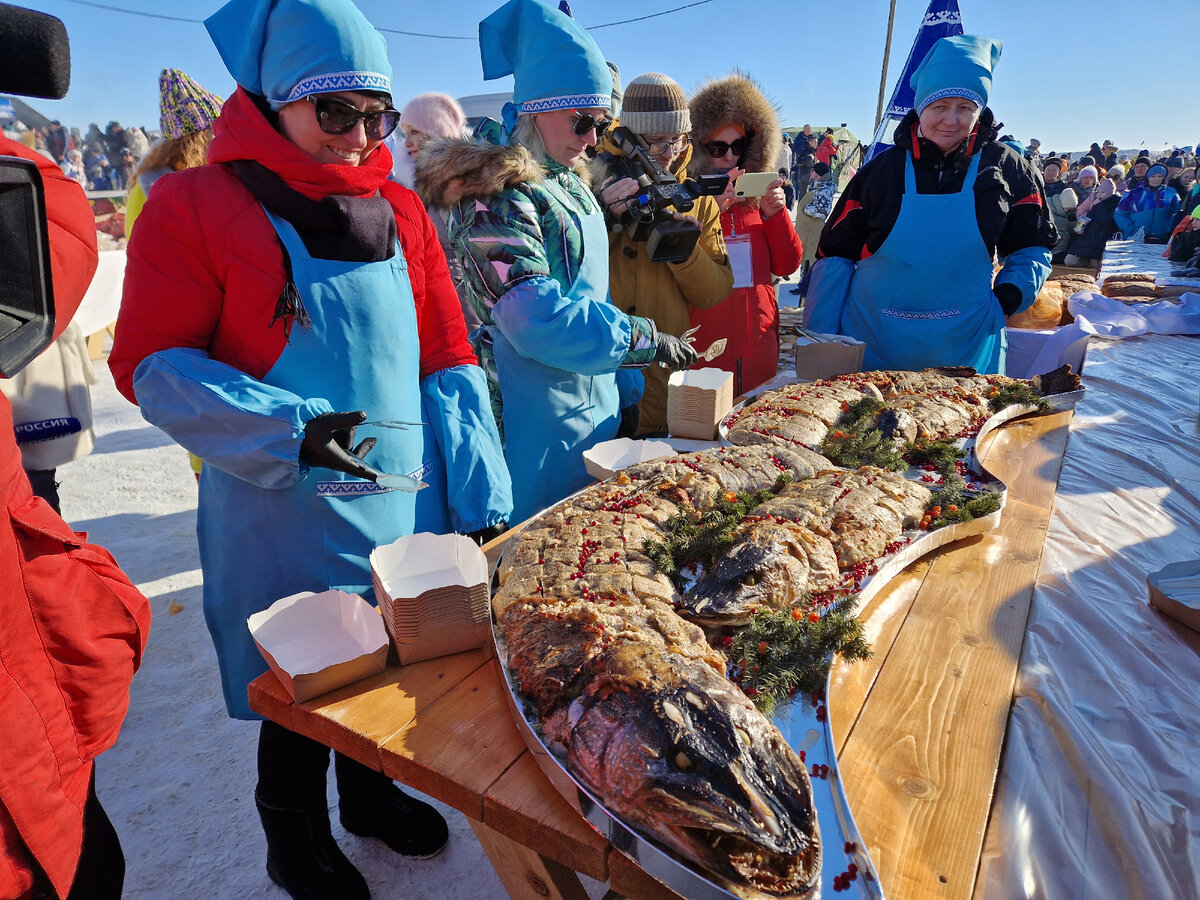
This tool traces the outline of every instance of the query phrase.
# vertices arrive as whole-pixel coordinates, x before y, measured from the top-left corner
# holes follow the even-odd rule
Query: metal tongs
[[[403,430],[407,430],[411,427],[418,427],[428,425],[429,423],[418,421],[388,420],[377,420],[373,421],[363,421],[358,427],[371,426]]]
[[[408,492],[416,492],[429,486],[428,484],[408,475],[397,473],[383,473],[376,478],[375,483],[383,487]],[[389,420],[364,421],[357,427],[370,426],[402,430],[427,425],[428,423],[417,421]]]

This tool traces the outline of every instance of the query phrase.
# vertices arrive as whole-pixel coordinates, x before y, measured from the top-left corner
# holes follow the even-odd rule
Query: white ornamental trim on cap
[[[391,81],[389,77],[380,73],[353,71],[312,76],[304,79],[295,86],[283,102],[290,102],[301,99],[309,95],[340,91],[370,90],[391,94]]]
[[[934,92],[925,98],[918,110],[920,112],[930,105],[938,100],[948,97],[961,97],[973,101],[980,110],[984,105],[982,96],[968,89],[957,87],[953,88],[945,88]]]
[[[549,98],[542,98],[523,102],[517,105],[518,113],[529,114],[565,109],[610,108],[612,99],[610,94],[578,94]]]

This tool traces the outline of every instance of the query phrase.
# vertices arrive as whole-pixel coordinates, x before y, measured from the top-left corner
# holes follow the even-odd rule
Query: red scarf
[[[256,161],[279,175],[290,187],[311,200],[319,200],[328,195],[345,195],[357,197],[372,197],[387,180],[392,168],[392,155],[383,143],[360,166],[350,166],[318,163],[278,131],[274,129],[243,89],[239,87],[225,104],[220,115],[213,123],[214,139],[208,150],[208,163],[220,163],[243,159]]]

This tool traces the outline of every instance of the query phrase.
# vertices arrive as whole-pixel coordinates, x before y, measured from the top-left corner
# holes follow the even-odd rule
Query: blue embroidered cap
[[[384,38],[350,0],[231,0],[204,22],[225,65],[237,83],[249,92],[266,97],[273,110],[312,94],[340,91],[371,91],[391,94],[392,70]]]
[[[914,107],[918,114],[934,101],[947,97],[963,97],[976,103],[980,110],[987,106],[992,84],[992,73],[1001,55],[1002,42],[981,36],[964,34],[941,38],[935,43],[910,79],[910,84],[915,93]]]
[[[612,101],[612,73],[597,45],[590,35],[569,16],[536,0],[511,0],[479,23],[479,38],[484,79],[490,80],[514,74],[514,102],[518,113],[535,113],[561,109],[610,108]]]

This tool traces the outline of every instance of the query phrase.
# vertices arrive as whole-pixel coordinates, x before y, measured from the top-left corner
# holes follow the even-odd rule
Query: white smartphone
[[[745,173],[738,177],[735,183],[734,194],[738,197],[762,197],[774,182],[781,177],[775,172],[757,172],[755,173]]]

